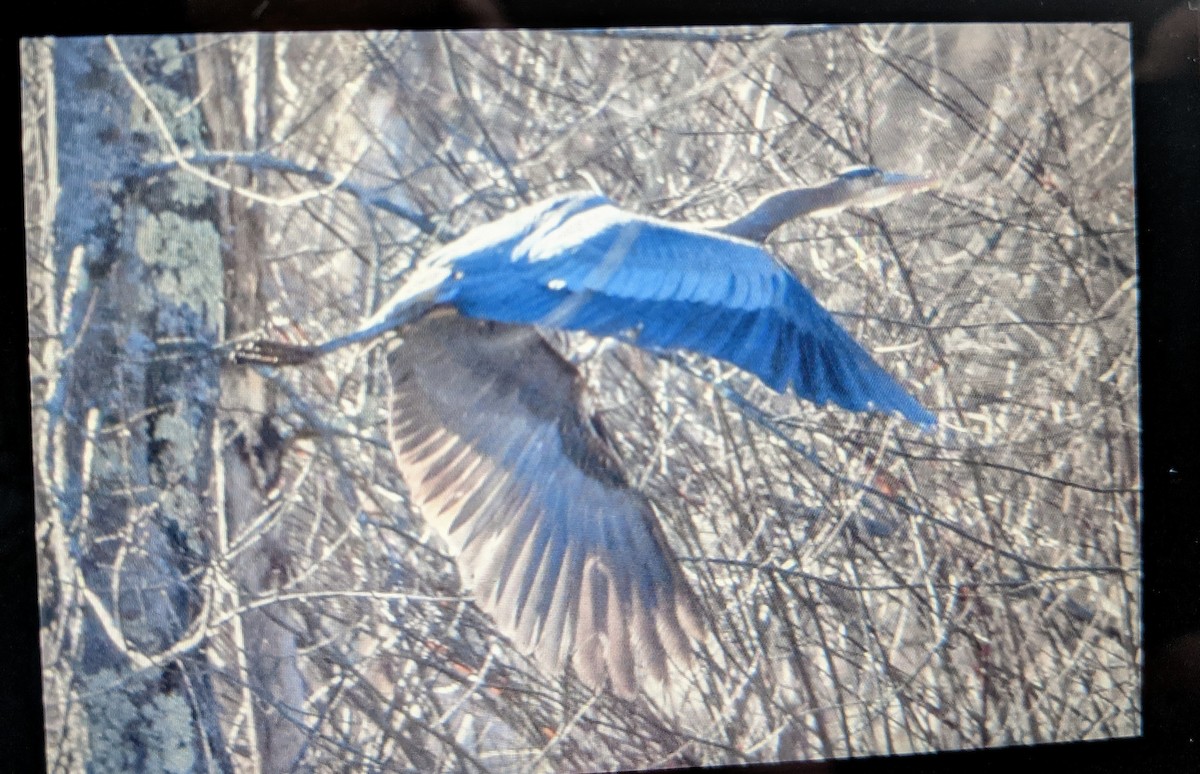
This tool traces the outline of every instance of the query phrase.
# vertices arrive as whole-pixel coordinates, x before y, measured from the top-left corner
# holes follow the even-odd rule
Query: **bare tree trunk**
[[[260,523],[270,492],[278,482],[281,440],[268,417],[274,413],[275,396],[266,380],[250,368],[234,368],[223,372],[221,391],[228,416],[235,418],[221,427],[223,452],[216,464],[223,465],[223,507],[219,507],[218,547],[224,555],[235,542],[249,541],[249,546],[231,566],[240,605],[274,592],[288,581],[290,558],[285,531],[278,520]],[[286,603],[249,609],[233,625],[242,695],[241,710],[249,712],[255,722],[247,729],[258,768],[271,772],[292,770],[305,749],[306,735],[301,716],[308,691],[297,662],[298,636],[303,624]],[[197,63],[201,87],[222,97],[205,101],[213,148],[257,148],[270,130],[269,100],[261,94],[274,92],[274,37],[248,36],[229,46],[200,47]],[[223,190],[216,195],[221,234],[228,235],[221,256],[225,271],[226,327],[229,338],[260,329],[267,318],[267,304],[262,292],[265,248],[264,206]],[[223,177],[243,190],[256,188],[255,171],[242,168],[225,170]]]
[[[56,605],[44,605],[43,638],[47,707],[68,717],[48,718],[49,768],[103,771],[231,771],[220,726],[201,629],[208,609],[205,526],[217,381],[217,365],[207,358],[172,356],[165,345],[168,341],[214,341],[220,318],[218,240],[209,192],[181,173],[143,174],[145,162],[160,158],[159,121],[167,121],[174,136],[199,138],[203,129],[198,112],[177,109],[194,99],[194,74],[176,38],[153,41],[60,40],[25,44],[26,71],[41,73],[45,105],[38,131],[44,134],[50,184],[39,199],[52,232],[29,250],[46,249],[30,279],[45,291],[44,315],[31,315],[31,339],[44,342],[33,350],[39,446],[42,578],[57,578]]]

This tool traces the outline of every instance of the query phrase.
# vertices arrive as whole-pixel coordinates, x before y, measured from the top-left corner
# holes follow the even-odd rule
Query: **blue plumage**
[[[798,396],[818,404],[832,402],[851,410],[898,411],[914,423],[931,426],[936,419],[871,358],[794,277],[754,242],[623,211],[602,196],[573,193],[512,214],[467,235],[431,257],[431,263],[449,269],[435,301],[452,304],[465,316],[516,324],[528,324],[607,335],[626,333],[639,345],[652,350],[684,349],[727,361],[754,374],[778,392],[791,387]],[[866,168],[847,172],[846,176],[878,174]]]
[[[843,170],[840,176],[845,179],[862,179],[885,174],[879,168],[872,166],[856,166]]]

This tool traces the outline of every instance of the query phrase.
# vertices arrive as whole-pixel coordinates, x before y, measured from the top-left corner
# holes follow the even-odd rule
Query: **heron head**
[[[838,190],[841,207],[873,208],[889,203],[908,195],[937,187],[940,182],[936,176],[928,175],[913,175],[885,171],[875,166],[855,166],[842,171],[832,183]]]

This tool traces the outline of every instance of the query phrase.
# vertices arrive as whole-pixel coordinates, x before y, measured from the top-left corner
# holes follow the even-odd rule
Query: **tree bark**
[[[33,350],[34,372],[48,375],[35,421],[42,425],[38,450],[42,577],[62,604],[43,604],[43,652],[47,706],[68,717],[48,720],[50,769],[87,767],[93,771],[230,771],[203,637],[191,638],[207,610],[206,529],[218,368],[210,358],[179,355],[172,342],[214,342],[221,314],[218,238],[210,192],[182,172],[142,176],[142,165],[161,157],[160,119],[175,137],[196,143],[204,131],[198,112],[178,109],[195,98],[195,73],[177,38],[155,40],[68,39],[25,43],[26,70],[45,74],[47,102],[40,128],[56,153],[55,184],[41,204],[54,210],[50,254],[40,263],[50,314],[38,320],[49,332]]]
[[[278,520],[256,527],[278,481],[283,441],[273,425],[275,394],[266,380],[251,368],[229,368],[222,373],[221,392],[227,416],[233,418],[220,427],[224,486],[217,546],[223,554],[232,543],[248,538],[253,543],[231,567],[237,589],[239,606],[280,589],[290,577],[291,554],[285,530]],[[309,691],[298,665],[299,633],[304,627],[287,604],[275,604],[243,612],[233,627],[243,694],[241,704],[252,713],[251,745],[262,771],[291,771],[303,753],[307,737],[301,717]],[[262,93],[273,93],[275,37],[248,36],[226,46],[200,46],[197,63],[202,91],[222,95],[203,102],[214,148],[258,148],[269,133],[271,100],[261,98]],[[260,256],[266,255],[264,206],[225,190],[216,194],[220,233],[227,235],[222,251],[227,338],[261,329],[268,316]],[[242,189],[255,189],[257,171],[242,167],[222,170],[222,178]]]

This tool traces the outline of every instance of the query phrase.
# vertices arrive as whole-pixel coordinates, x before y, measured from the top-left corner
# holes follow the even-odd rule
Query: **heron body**
[[[935,418],[870,357],[791,273],[768,254],[760,242],[786,219],[855,205],[874,206],[932,185],[930,179],[896,176],[870,169],[850,171],[821,187],[790,190],[764,199],[744,217],[705,228],[622,211],[604,196],[581,192],[551,198],[481,226],[424,258],[391,300],[354,332],[311,348],[261,342],[242,353],[245,361],[293,363],[394,330],[400,333],[387,358],[390,379],[389,434],[396,461],[416,505],[453,551],[464,584],[512,641],[553,671],[569,662],[587,685],[635,695],[642,672],[664,681],[669,661],[686,662],[704,629],[699,606],[666,540],[649,501],[629,484],[601,422],[586,410],[586,388],[577,370],[542,338],[539,327],[618,336],[649,351],[688,350],[731,363],[757,376],[774,390],[856,411],[898,412],[914,423],[931,426]]]

